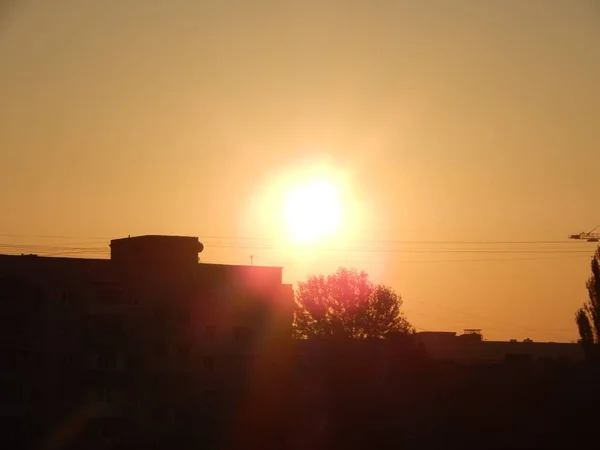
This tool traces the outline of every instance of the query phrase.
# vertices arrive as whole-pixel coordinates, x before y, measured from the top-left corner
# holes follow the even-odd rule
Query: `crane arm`
[[[569,238],[571,239],[582,240],[586,240],[589,242],[598,242],[600,239],[600,233],[594,233],[594,231],[600,227],[600,225],[599,225],[595,227],[595,228],[588,232],[582,232],[578,234],[570,235]]]
[[[583,240],[587,240],[591,242],[597,242],[600,238],[600,233],[587,233],[583,232],[578,234],[572,235],[569,236],[570,239]]]

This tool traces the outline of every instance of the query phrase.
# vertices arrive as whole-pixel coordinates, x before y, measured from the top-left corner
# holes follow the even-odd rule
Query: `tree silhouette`
[[[415,331],[401,311],[402,297],[389,287],[371,282],[366,272],[352,269],[341,268],[326,277],[322,275],[309,277],[307,281],[299,283],[295,298],[294,333],[297,338],[327,337],[346,338],[381,338],[392,332],[409,334]]]
[[[578,310],[575,317],[582,343],[600,343],[600,245],[595,253],[591,263],[591,268],[592,274],[587,281],[586,286],[588,293],[588,300],[583,307]]]
[[[590,344],[594,342],[594,335],[589,318],[584,308],[580,308],[576,313],[576,321],[578,328],[579,334],[581,339],[581,343],[586,344]]]

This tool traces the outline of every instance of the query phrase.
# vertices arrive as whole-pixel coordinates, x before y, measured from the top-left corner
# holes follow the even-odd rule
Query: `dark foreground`
[[[462,366],[430,362],[426,358],[396,359],[385,367],[333,353],[310,366],[277,364],[265,365],[269,370],[254,369],[244,385],[230,390],[227,396],[212,390],[212,397],[195,397],[196,381],[178,377],[157,388],[156,397],[163,396],[163,410],[143,410],[153,399],[132,397],[125,411],[137,411],[134,415],[104,411],[91,403],[71,408],[46,406],[20,414],[4,410],[2,418],[2,448],[13,449],[121,448],[166,449],[419,449],[462,448],[544,449],[593,447],[600,433],[599,384],[600,371],[586,364],[514,361],[501,364]]]

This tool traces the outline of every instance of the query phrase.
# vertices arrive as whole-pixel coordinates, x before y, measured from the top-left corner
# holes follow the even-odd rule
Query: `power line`
[[[572,241],[565,240],[555,241],[534,241],[532,240],[524,241],[466,241],[448,240],[442,241],[414,240],[355,240],[352,242],[357,242],[365,244],[424,244],[439,245],[450,244],[473,245],[488,245],[531,244],[556,244],[573,245]],[[239,237],[203,237],[203,239],[230,240],[268,241],[273,241],[273,238],[261,238]]]
[[[352,249],[327,249],[326,252],[336,252],[376,253],[395,254],[436,255],[453,254],[503,255],[533,255],[542,254],[551,256],[556,255],[561,256],[565,255],[576,256],[591,256],[590,252],[582,251],[527,251],[523,250],[507,251],[501,251],[481,250],[477,251],[459,250],[440,250],[424,251],[398,250]],[[0,245],[0,250],[6,250],[12,253],[31,253],[58,254],[78,253],[79,254],[89,253],[100,254],[109,254],[108,249],[100,248],[87,248],[65,247],[61,248],[35,247],[7,247]],[[549,259],[554,258],[532,257],[506,258],[502,257],[493,259],[495,261]],[[471,261],[478,262],[489,261],[490,259],[479,258],[477,259],[461,259],[452,261],[461,262]],[[238,249],[242,250],[249,249],[248,247],[221,247],[217,246],[214,248],[219,248]],[[276,247],[262,250],[277,250]],[[441,260],[438,262],[448,262],[451,260]],[[256,250],[258,249],[252,246],[252,249]]]
[[[351,241],[359,244],[378,245],[392,245],[401,244],[410,245],[414,244],[433,245],[541,245],[545,244],[552,245],[581,245],[581,243],[575,243],[571,240],[524,240],[520,241],[512,240],[490,240],[472,241],[450,240],[389,240],[391,239],[384,240],[361,239]],[[199,238],[204,241],[211,240],[237,241],[266,242],[275,242],[278,240],[267,237],[248,237],[202,236]]]
[[[383,244],[387,245],[394,244],[407,244],[452,245],[520,245],[557,244],[574,245],[573,241],[568,239],[560,240],[474,240],[469,241],[453,240],[421,240],[411,239],[407,240],[373,239],[362,239],[352,241],[361,244]],[[113,238],[96,236],[96,237],[75,236],[63,235],[41,235],[10,233],[0,233],[0,236],[7,237],[35,238],[44,239],[81,239],[110,242]],[[204,235],[196,233],[201,240],[219,240],[242,241],[263,241],[272,242],[277,240],[271,237],[249,236]]]
[[[315,252],[348,252],[371,253],[394,253],[417,254],[489,254],[500,255],[507,254],[522,255],[545,254],[555,255],[578,254],[590,254],[590,250],[574,250],[566,248],[556,249],[539,248],[535,249],[517,249],[513,248],[505,249],[482,248],[478,249],[466,248],[453,249],[443,248],[438,249],[406,248],[395,248],[391,246],[383,248],[373,248],[356,246],[340,247],[322,247],[316,246],[310,251]],[[83,252],[87,251],[92,252],[109,252],[108,246],[85,246],[88,242],[69,245],[17,244],[0,244],[0,249],[16,252],[28,251],[47,252],[63,252],[74,251]],[[242,245],[213,243],[209,248],[276,251],[274,250],[285,251],[285,247],[257,245]]]
[[[587,257],[591,256],[591,252],[587,250],[572,250],[568,248],[547,249],[543,248],[515,249],[482,248],[444,249],[417,249],[393,248],[392,244],[439,244],[468,246],[473,245],[512,245],[523,244],[528,245],[563,244],[574,245],[569,241],[419,241],[370,240],[372,241],[360,241],[361,244],[375,243],[390,246],[386,248],[373,248],[356,246],[343,248],[331,248],[315,247],[315,251],[374,253],[440,255],[443,254],[468,254],[495,255],[495,258],[462,259],[447,259],[397,260],[396,263],[438,263],[501,262],[535,260],[552,260]],[[33,252],[42,253],[46,256],[66,257],[71,256],[80,257],[84,255],[103,256],[108,256],[109,250],[108,245],[99,246],[96,242],[78,242],[67,245],[21,244],[0,244],[0,251],[4,250],[19,253]],[[209,244],[209,248],[233,249],[276,250],[286,250],[273,246],[267,246],[263,244],[247,245],[239,245],[216,242]],[[455,310],[456,313],[472,316],[481,320],[495,322],[511,328],[518,328],[532,332],[541,331],[529,328]],[[212,239],[233,240],[247,239],[259,241],[264,238],[216,238]],[[503,255],[540,255],[545,256],[527,256],[507,257]],[[75,239],[76,237],[53,236],[58,239]],[[80,239],[102,239],[77,237]],[[440,307],[449,311],[451,309]]]
[[[476,259],[465,259],[443,260],[399,260],[395,262],[400,263],[408,263],[412,264],[417,263],[465,263],[478,262],[476,263],[485,262],[513,262],[517,261],[540,260],[559,260],[588,257],[586,255],[577,255],[573,256],[549,257],[532,257],[510,258],[498,258]]]
[[[83,239],[109,241],[111,238],[101,237],[96,237],[74,236],[52,235],[34,235],[30,234],[8,233],[0,233],[0,236],[5,237],[16,237],[29,238],[52,239]]]
[[[491,256],[491,258],[462,258],[453,260],[444,258],[439,260],[423,259],[398,261],[399,263],[486,262],[517,261],[540,259],[556,259],[563,257],[592,256],[588,249],[574,249],[572,240],[550,241],[537,240],[507,241],[496,240],[464,241],[440,240],[436,241],[416,240],[359,240],[343,245],[334,246],[318,245],[310,246],[310,252],[320,258],[327,257],[322,253],[347,253],[368,254],[445,255],[472,255]],[[79,239],[79,242],[61,242],[41,244],[24,244],[10,243],[0,244],[0,250],[12,253],[33,253],[45,256],[108,256],[110,239],[99,237],[44,235],[32,235],[12,233],[0,233],[0,236],[45,239]],[[300,247],[292,246],[279,240],[265,237],[217,236],[212,235],[200,238],[205,244],[208,250],[214,249],[251,251],[252,253],[275,252],[292,255]],[[554,258],[542,257],[538,255],[550,256]],[[102,246],[100,240],[105,242]]]

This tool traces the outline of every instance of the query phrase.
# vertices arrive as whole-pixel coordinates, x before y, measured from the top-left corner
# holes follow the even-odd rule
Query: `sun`
[[[287,230],[295,241],[303,243],[313,242],[335,233],[340,228],[343,214],[339,190],[332,181],[325,179],[315,179],[294,187],[285,200],[285,218]]]

